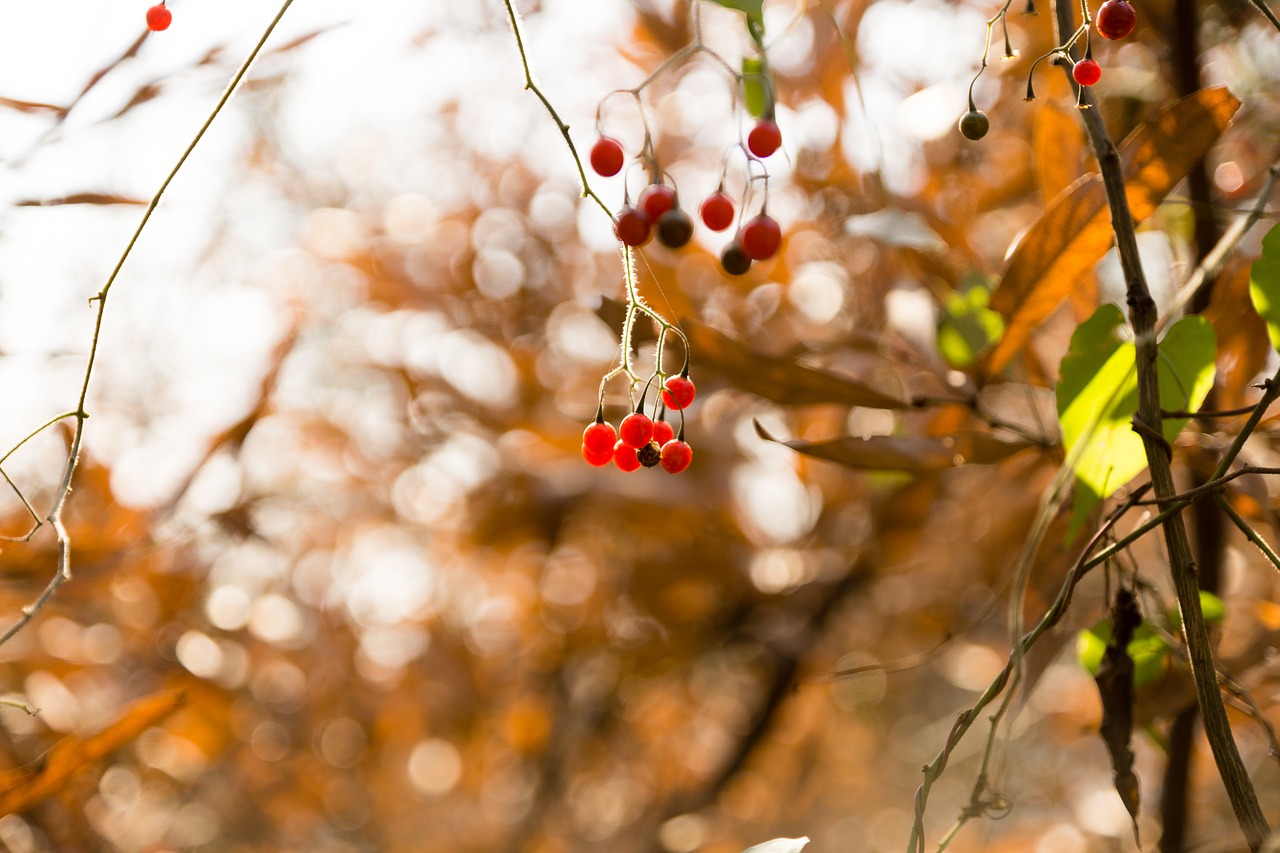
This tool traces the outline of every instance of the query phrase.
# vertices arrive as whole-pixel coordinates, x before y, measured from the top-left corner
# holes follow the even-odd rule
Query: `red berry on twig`
[[[637,455],[637,450],[620,440],[616,445],[613,452],[613,460],[616,467],[621,470],[628,473],[635,471],[641,467],[641,463]]]
[[[1096,14],[1094,23],[1098,33],[1105,38],[1113,40],[1124,38],[1132,32],[1136,24],[1136,12],[1131,4],[1125,0],[1107,0],[1101,6]]]
[[[662,467],[669,473],[676,474],[681,472],[689,467],[692,457],[691,447],[681,439],[673,439],[662,446],[660,459]]]
[[[748,134],[748,147],[755,156],[761,158],[769,157],[780,147],[782,139],[780,130],[775,122],[768,118],[762,118]]]
[[[641,209],[627,205],[621,209],[615,219],[615,233],[619,240],[626,245],[634,247],[642,246],[648,242],[652,235],[652,219]]]
[[[1091,59],[1084,59],[1074,65],[1072,71],[1073,77],[1078,84],[1082,86],[1091,86],[1095,84],[1100,80],[1102,73],[1100,65],[1095,61]]]
[[[604,177],[610,177],[616,175],[622,168],[624,161],[624,154],[621,144],[615,139],[605,136],[597,140],[590,151],[590,161],[593,169],[600,175]]]
[[[619,426],[619,432],[620,440],[625,444],[636,449],[642,448],[652,440],[654,425],[651,419],[640,412],[633,412],[625,417]]]
[[[654,422],[654,431],[652,441],[660,447],[675,437],[674,429],[669,422],[660,419]]]
[[[722,191],[718,190],[705,198],[700,207],[700,215],[703,221],[711,230],[719,232],[725,230],[732,224],[735,212],[733,200]]]
[[[778,222],[762,212],[746,224],[743,229],[740,240],[742,252],[753,261],[767,260],[775,255],[781,244],[781,230]]]
[[[149,8],[146,13],[146,23],[149,30],[155,32],[166,30],[170,25],[172,21],[172,14],[163,2]]]
[[[674,208],[676,199],[674,190],[670,187],[660,183],[652,183],[639,193],[638,205],[649,217],[651,221],[656,222],[666,212]]]
[[[693,382],[685,375],[669,376],[663,385],[662,398],[667,408],[674,410],[681,410],[687,408],[693,401],[696,393],[696,389]]]

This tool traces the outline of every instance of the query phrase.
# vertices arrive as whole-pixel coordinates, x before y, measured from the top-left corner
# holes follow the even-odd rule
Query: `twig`
[[[1277,30],[1280,30],[1280,21],[1263,0],[1249,0],[1271,23]]]
[[[1249,541],[1253,543],[1263,555],[1276,569],[1280,571],[1280,558],[1270,546],[1246,520],[1231,505],[1229,500],[1220,492],[1215,492],[1214,497],[1222,510],[1236,525]]]
[[[1251,849],[1257,851],[1269,836],[1268,826],[1234,740],[1217,683],[1213,652],[1200,602],[1196,569],[1182,517],[1177,511],[1166,519],[1163,527],[1173,581],[1182,617],[1190,667],[1206,735],[1237,819]],[[1137,244],[1135,227],[1127,199],[1125,180],[1119,154],[1097,109],[1084,109],[1080,112],[1104,182],[1126,287],[1126,301],[1135,338],[1139,404],[1137,418],[1154,431],[1161,425],[1156,339],[1157,310],[1146,281]],[[1144,433],[1143,442],[1156,497],[1168,501],[1177,492],[1169,461],[1160,443]],[[1054,0],[1055,20],[1060,34],[1072,31],[1073,15],[1069,3]],[[1077,87],[1081,106],[1094,106],[1089,87]]]
[[[1268,170],[1268,176],[1255,204],[1249,212],[1236,220],[1199,264],[1187,281],[1179,289],[1164,316],[1160,318],[1157,328],[1161,330],[1179,314],[1181,309],[1205,283],[1217,276],[1229,255],[1233,252],[1245,235],[1261,218],[1277,181],[1280,177],[1280,162],[1272,164]]]
[[[53,596],[61,585],[71,578],[71,543],[62,518],[81,450],[86,422],[89,416],[85,406],[99,347],[107,300],[111,289],[165,193],[209,128],[228,102],[293,0],[285,0],[231,80],[211,111],[149,202],[138,225],[100,291],[89,301],[97,303],[97,312],[76,411],[57,416],[24,439],[18,446],[54,422],[70,417],[76,419],[66,462],[53,506],[46,519],[55,533],[58,552],[56,573],[35,601],[24,607],[20,617],[0,635],[0,647],[25,627]]]
[[[923,768],[924,778],[915,795],[913,824],[907,848],[908,853],[924,853],[924,817],[931,788],[945,770],[952,753],[984,708],[1002,692],[1017,669],[1017,663],[1045,632],[1059,621],[1069,605],[1075,588],[1092,567],[1102,560],[1089,558],[1090,553],[1109,533],[1115,524],[1136,504],[1136,500],[1145,491],[1145,487],[1138,491],[1127,501],[1114,509],[1103,524],[1093,535],[1068,573],[1053,604],[1036,625],[1021,638],[1003,669],[996,676],[973,705],[959,714],[940,753]]]

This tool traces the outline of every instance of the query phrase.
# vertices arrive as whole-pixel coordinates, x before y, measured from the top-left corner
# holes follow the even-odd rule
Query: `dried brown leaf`
[[[10,814],[28,809],[63,788],[79,771],[134,740],[144,731],[170,714],[184,702],[184,691],[164,691],[134,701],[112,722],[93,734],[84,737],[73,735],[63,738],[32,765],[0,774],[0,814]]]
[[[782,405],[799,405],[831,403],[891,410],[907,408],[908,403],[856,380],[798,364],[791,358],[770,356],[708,326],[685,321],[684,327],[697,363],[712,366],[736,387]]]
[[[1006,335],[988,356],[987,369],[997,372],[1027,343],[1033,332],[1108,250],[1113,242],[1110,215],[1100,176],[1087,174],[1062,193],[1020,239],[1011,256],[999,286],[992,295],[990,307],[1006,317]],[[1134,222],[1140,222],[1152,213],[1163,198],[1210,149],[1241,104],[1225,88],[1205,89],[1172,103],[1130,135],[1121,148],[1127,182],[1127,196]]]
[[[1117,590],[1111,612],[1112,637],[1107,646],[1095,680],[1097,684],[1102,704],[1101,734],[1111,761],[1115,787],[1133,822],[1135,839],[1141,847],[1137,822],[1140,800],[1138,779],[1133,769],[1134,755],[1131,745],[1135,703],[1134,662],[1127,649],[1136,629],[1141,625],[1142,619],[1133,590],[1122,587]]]
[[[756,432],[765,440],[783,444],[803,454],[839,463],[859,470],[900,471],[912,473],[932,473],[965,464],[992,464],[1031,446],[1028,442],[1003,440],[984,433],[966,433],[939,439],[911,436],[875,436],[869,437],[843,436],[826,441],[813,442],[801,440],[782,441],[771,435],[758,421],[754,421]]]

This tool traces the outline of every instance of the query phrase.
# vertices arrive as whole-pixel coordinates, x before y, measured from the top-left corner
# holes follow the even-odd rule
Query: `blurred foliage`
[[[733,280],[717,271],[718,242],[642,251],[640,290],[689,334],[698,399],[687,415],[694,465],[682,475],[589,469],[577,447],[615,350],[622,271],[600,211],[579,198],[569,153],[522,83],[501,9],[438,11],[448,22],[414,31],[415,50],[448,52],[464,34],[505,71],[504,90],[471,92],[428,114],[404,102],[401,127],[351,128],[351,144],[328,165],[301,164],[277,115],[291,101],[291,65],[328,34],[290,43],[242,93],[243,171],[225,177],[290,236],[257,277],[280,326],[250,389],[194,391],[115,352],[67,513],[75,575],[33,625],[0,650],[6,688],[40,712],[0,709],[0,844],[16,851],[653,851],[730,853],[775,836],[812,836],[811,850],[903,850],[916,785],[957,714],[1006,664],[1013,568],[1063,456],[1054,413],[1054,374],[1077,323],[1123,291],[1098,262],[1109,246],[1103,198],[1059,72],[1036,79],[1041,98],[1022,103],[1028,60],[1052,47],[1046,19],[1010,19],[1022,55],[985,75],[977,91],[993,129],[979,145],[952,132],[992,4],[853,0],[764,6],[786,158],[769,191],[786,236],[780,256]],[[1274,33],[1242,3],[1202,3],[1204,63],[1225,86],[1170,106],[1169,2],[1150,2],[1130,43],[1094,46],[1107,69],[1101,108],[1135,164],[1135,208],[1177,280],[1194,260],[1186,217],[1229,218],[1262,184],[1280,122]],[[1014,807],[1006,819],[970,827],[951,850],[1124,850],[1132,829],[1112,786],[1096,688],[1072,649],[1076,633],[1105,615],[1110,572],[1098,571],[1079,587],[1069,619],[1032,649],[1014,723],[998,739],[991,783]],[[686,5],[640,0],[612,11],[632,23],[618,43],[573,42],[559,61],[540,44],[575,15],[574,2],[524,4],[533,65],[585,151],[595,103],[615,85],[632,86],[692,37]],[[692,70],[659,79],[648,93],[663,165],[696,196],[715,187],[738,129],[726,86],[695,57]],[[1280,579],[1238,536],[1231,541],[1220,655],[1277,723]],[[171,495],[143,506],[121,500],[113,442],[154,427],[173,387],[217,396],[220,427],[185,426],[200,444]],[[1217,337],[1216,405],[1243,406],[1272,358],[1263,322],[1245,306],[1255,236],[1222,276],[1206,315]],[[45,533],[4,547],[0,613],[17,613],[46,583],[56,561]],[[1029,620],[1045,610],[1078,550],[1061,511],[1037,557],[1021,603]],[[1193,700],[1185,670],[1165,644],[1161,671],[1139,691],[1136,719],[1159,727]],[[930,828],[939,832],[968,804],[982,741],[956,751],[930,802]],[[1232,719],[1269,816],[1280,823],[1280,774],[1260,726],[1243,712]],[[1219,784],[1207,771],[1195,775],[1193,837],[1232,840],[1237,831]],[[1179,470],[1210,469],[1232,420],[1193,420],[1177,441]],[[1123,561],[1149,587],[1148,618],[1169,608],[1162,551],[1145,539]],[[737,12],[702,4],[709,36],[735,69],[752,50]],[[253,256],[257,218],[208,224],[209,257]],[[1230,499],[1255,525],[1274,526],[1275,485],[1242,477]],[[97,183],[22,204],[128,207],[149,190],[105,193]],[[1190,210],[1178,182],[1203,154],[1215,179],[1213,210]],[[12,91],[0,106],[58,129],[68,111]],[[115,122],[181,86],[186,68],[123,97]],[[1159,785],[1160,748],[1140,736],[1134,743],[1144,786]],[[66,443],[52,430],[24,451],[37,473]],[[1277,422],[1268,418],[1252,442],[1261,460],[1277,452]],[[912,66],[916,41],[964,66]],[[326,106],[330,127],[359,99],[347,94]],[[629,405],[619,391],[605,400],[615,422]],[[28,520],[15,508],[4,528],[20,534]],[[600,182],[602,196],[621,203],[621,184]],[[585,67],[605,53],[617,63],[596,74]],[[39,508],[51,487],[22,485]],[[978,282],[1005,276],[988,303]],[[85,68],[86,92],[107,74]],[[229,62],[214,50],[196,67]]]

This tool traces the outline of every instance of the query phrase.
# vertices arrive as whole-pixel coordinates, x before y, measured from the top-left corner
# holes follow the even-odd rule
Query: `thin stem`
[[[1217,242],[1180,289],[1156,328],[1162,329],[1178,316],[1180,310],[1200,289],[1206,282],[1214,279],[1221,270],[1226,260],[1239,244],[1245,235],[1262,217],[1276,183],[1280,178],[1280,161],[1269,166],[1267,179],[1253,207],[1244,215],[1236,220]]]
[[[1215,492],[1214,497],[1221,509],[1236,525],[1249,541],[1253,543],[1263,555],[1276,569],[1280,572],[1280,557],[1251,525],[1232,506],[1229,500],[1220,492]]]
[[[1156,338],[1157,309],[1145,279],[1119,154],[1097,109],[1082,110],[1082,119],[1102,175],[1126,287],[1126,301],[1135,338],[1139,404],[1136,419],[1144,429],[1139,428],[1156,497],[1168,502],[1177,491],[1162,438]],[[1181,514],[1177,511],[1166,519],[1163,528],[1188,651],[1188,658],[1206,735],[1238,822],[1251,849],[1258,851],[1270,832],[1234,740],[1218,686],[1212,648],[1200,601],[1196,567]],[[1072,30],[1071,6],[1061,0],[1054,3],[1056,25],[1060,33]],[[1081,106],[1093,106],[1093,96],[1087,87],[1078,87]]]
[[[46,520],[55,532],[58,553],[56,572],[36,600],[24,607],[20,617],[0,635],[0,647],[6,643],[27,625],[71,576],[71,542],[62,518],[80,455],[88,415],[85,405],[99,348],[108,295],[120,272],[167,190],[209,128],[231,98],[293,0],[285,0],[232,78],[207,117],[152,197],[139,223],[101,289],[90,301],[97,301],[97,312],[76,410],[56,417],[23,439],[17,447],[55,422],[70,417],[76,419],[68,454],[55,500]]]
[[[1249,0],[1271,23],[1277,30],[1280,30],[1280,21],[1263,0]]]

